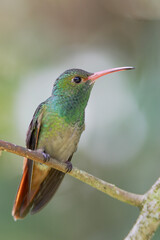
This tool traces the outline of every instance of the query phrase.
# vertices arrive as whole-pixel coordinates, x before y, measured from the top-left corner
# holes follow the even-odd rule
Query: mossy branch
[[[147,240],[151,239],[153,235],[157,229],[160,225],[160,177],[151,188],[144,196],[143,207],[137,220],[135,224],[131,230],[128,235],[124,240]]]

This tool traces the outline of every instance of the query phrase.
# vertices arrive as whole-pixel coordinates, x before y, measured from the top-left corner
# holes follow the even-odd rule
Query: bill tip
[[[130,70],[134,70],[136,68],[132,66],[129,66],[125,69]]]

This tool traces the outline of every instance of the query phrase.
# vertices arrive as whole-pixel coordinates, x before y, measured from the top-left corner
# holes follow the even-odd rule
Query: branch
[[[129,204],[135,206],[142,207],[143,197],[143,195],[134,194],[123,190],[110,183],[104,181],[100,179],[95,177],[88,173],[77,168],[73,167],[72,171],[67,173],[68,174],[91,186],[107,194],[112,197]],[[0,150],[10,152],[21,156],[26,157],[40,163],[46,164],[48,166],[56,169],[63,172],[66,172],[66,167],[67,167],[66,163],[60,162],[55,159],[51,158],[50,157],[50,161],[44,162],[44,158],[43,154],[37,151],[35,151],[7,142],[0,140]]]
[[[66,174],[70,175],[91,186],[109,195],[110,196],[128,204],[140,207],[141,211],[139,216],[135,224],[128,235],[124,240],[147,240],[151,239],[154,233],[160,224],[160,177],[156,182],[146,194],[142,195],[134,194],[123,190],[119,188],[114,185],[97,178],[86,172],[73,167],[72,171]],[[38,151],[33,151],[20,146],[15,145],[11,143],[0,140],[0,151],[5,151],[13,153],[21,156],[26,157],[40,163],[45,164],[48,166],[56,169],[63,172],[67,172],[66,171],[67,164],[62,162],[57,161],[56,159],[50,158],[50,160],[44,163],[44,158],[43,154]]]
[[[135,224],[128,235],[124,240],[147,240],[151,239],[154,233],[159,226],[160,224],[160,177],[156,182],[151,188],[144,196],[144,198],[143,207],[139,216]]]

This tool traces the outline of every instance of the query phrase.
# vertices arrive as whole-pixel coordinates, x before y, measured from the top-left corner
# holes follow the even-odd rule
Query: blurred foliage
[[[102,70],[106,63],[111,67],[127,65],[132,65],[136,67],[134,73],[127,73],[120,76],[127,76],[128,80],[116,80],[113,85],[105,80],[95,86],[87,111],[91,111],[85,134],[82,139],[81,146],[75,156],[73,164],[99,177],[115,184],[124,189],[138,193],[145,193],[159,176],[160,160],[160,130],[160,82],[159,78],[160,72],[159,64],[160,60],[160,51],[159,47],[160,37],[160,24],[158,20],[160,16],[160,7],[158,1],[134,1],[134,3],[125,0],[103,1],[88,0],[84,2],[79,0],[73,1],[42,1],[21,0],[9,1],[1,0],[0,5],[0,112],[0,138],[5,140],[24,145],[24,136],[27,129],[23,129],[19,122],[19,117],[24,122],[28,121],[24,116],[30,115],[30,109],[26,107],[28,102],[38,99],[38,91],[43,95],[43,87],[48,84],[47,79],[41,79],[40,84],[34,84],[33,71],[40,79],[43,70],[52,69],[57,70],[55,76],[69,67],[81,67],[90,71]],[[23,221],[14,222],[11,216],[12,206],[20,178],[22,163],[22,158],[4,152],[1,157],[0,180],[0,238],[4,240],[33,239],[76,239],[123,239],[131,228],[138,215],[138,209],[119,202],[67,176],[58,192],[52,201],[45,209],[35,216],[28,215]],[[103,52],[104,60],[102,65],[95,52]],[[27,84],[34,88],[35,95],[25,91]],[[114,101],[117,96],[117,103],[125,94],[125,97],[117,109]],[[155,235],[153,239],[159,240],[160,230]],[[85,61],[80,56],[81,52],[86,52]],[[17,98],[22,103],[19,109],[17,102]],[[118,156],[126,160],[118,162]],[[30,81],[25,77],[31,74]],[[109,117],[111,122],[105,123]],[[105,94],[106,87],[110,90]],[[88,52],[93,52],[90,58]],[[44,101],[46,96],[41,96]],[[110,113],[105,117],[105,112]],[[118,78],[115,74],[112,78]]]

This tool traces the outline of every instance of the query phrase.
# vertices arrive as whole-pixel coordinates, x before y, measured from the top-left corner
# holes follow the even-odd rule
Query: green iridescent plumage
[[[76,76],[80,76],[83,79],[85,79],[92,74],[82,70],[78,69],[70,69],[72,70],[68,70],[62,74],[60,76],[56,81],[53,88],[51,100],[50,98],[49,101],[54,102],[54,111],[57,112],[60,117],[64,117],[67,122],[71,124],[78,123],[83,124],[84,118],[84,111],[88,101],[93,84],[91,85],[89,81],[83,82],[82,82],[78,84],[71,80]]]
[[[73,152],[75,151],[81,134],[84,129],[84,114],[85,110],[90,94],[91,90],[93,86],[89,81],[78,83],[78,84],[73,81],[74,77],[78,76],[83,79],[87,78],[87,77],[92,74],[78,69],[68,70],[61,75],[56,81],[53,87],[52,96],[45,101],[40,109],[43,107],[43,114],[42,119],[41,130],[38,143],[38,148],[42,148],[48,153],[59,160],[67,161],[70,156],[63,156],[66,154],[63,152],[62,156],[59,152],[60,147],[63,149],[66,144],[66,151],[71,154],[70,148],[67,148],[69,144]],[[36,114],[35,118],[38,118],[40,110]],[[55,145],[57,145],[58,150],[52,147]],[[62,139],[65,139],[65,145]],[[59,154],[56,154],[57,150]]]

